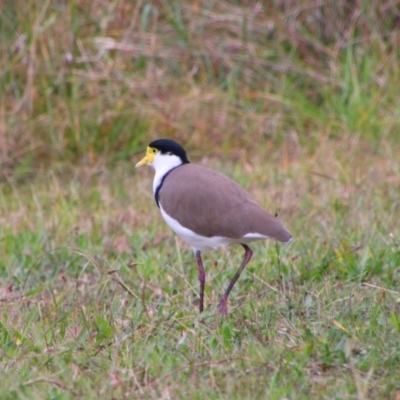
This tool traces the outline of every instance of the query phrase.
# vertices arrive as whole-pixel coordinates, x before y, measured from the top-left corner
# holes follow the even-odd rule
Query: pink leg
[[[241,273],[250,260],[253,254],[253,251],[247,245],[243,244],[241,245],[245,248],[245,252],[243,260],[238,270],[229,285],[223,296],[221,297],[219,307],[219,313],[223,316],[227,316],[228,314],[228,310],[227,303],[228,297],[232,289],[239,277]]]
[[[200,251],[196,251],[196,255],[198,270],[198,277],[200,284],[200,300],[199,309],[200,313],[203,312],[204,306],[204,297],[205,277],[206,277],[205,272],[203,265]]]

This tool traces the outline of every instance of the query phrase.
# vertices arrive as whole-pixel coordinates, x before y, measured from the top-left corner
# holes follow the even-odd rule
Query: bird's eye
[[[152,149],[153,153],[155,154],[157,150],[156,149]]]

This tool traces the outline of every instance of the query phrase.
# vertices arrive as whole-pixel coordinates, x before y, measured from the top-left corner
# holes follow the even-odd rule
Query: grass
[[[397,398],[399,394],[399,306],[400,242],[398,194],[400,190],[398,47],[397,2],[310,4],[241,2],[117,1],[21,2],[17,0],[1,4],[0,47],[1,78],[0,125],[0,389],[3,399],[138,398],[195,398],[344,399]],[[222,320],[216,315],[217,302],[240,263],[242,248],[232,248],[204,255],[207,276],[205,313],[199,317],[197,272],[192,252],[162,221],[151,194],[152,171],[133,167],[150,140],[163,135],[183,142],[192,161],[220,170],[238,181],[267,209],[279,213],[294,235],[294,241],[285,247],[266,242],[253,245],[254,257],[230,295],[228,319]]]
[[[262,204],[273,210],[280,204],[282,216],[295,234],[295,242],[277,249],[272,243],[254,245],[255,256],[236,286],[230,301],[230,317],[222,322],[215,314],[218,299],[240,262],[241,249],[206,254],[205,259],[208,277],[206,290],[207,306],[203,324],[197,313],[197,273],[192,252],[168,230],[152,203],[150,170],[133,173],[131,164],[105,171],[73,169],[69,180],[49,172],[14,189],[4,183],[1,196],[2,234],[1,290],[2,312],[1,340],[2,390],[4,398],[138,397],[143,398],[193,397],[274,398],[386,398],[397,393],[399,354],[399,298],[398,286],[400,258],[397,219],[398,167],[392,158],[379,165],[376,155],[373,163],[357,154],[358,166],[350,159],[340,166],[335,156],[314,161],[312,166],[322,171],[328,161],[338,163],[328,170],[334,179],[310,174],[306,157],[283,172],[265,159],[254,165],[252,173],[213,158],[207,163],[222,170],[244,184]],[[387,180],[371,185],[361,184],[373,181],[378,167]],[[258,166],[267,166],[268,175]],[[265,190],[257,189],[259,181]]]

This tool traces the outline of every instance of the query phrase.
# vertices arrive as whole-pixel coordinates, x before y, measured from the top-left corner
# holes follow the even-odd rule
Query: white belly
[[[168,215],[163,209],[160,202],[160,210],[162,215],[164,219],[177,235],[181,237],[184,241],[190,245],[194,251],[201,251],[210,250],[234,244],[242,243],[246,244],[256,240],[260,240],[267,239],[267,237],[256,233],[251,233],[246,235],[240,239],[233,239],[219,236],[207,237],[201,236],[190,230],[184,227],[176,220]]]

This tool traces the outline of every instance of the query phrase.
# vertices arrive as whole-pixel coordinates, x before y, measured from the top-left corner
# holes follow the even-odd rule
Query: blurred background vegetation
[[[129,159],[152,139],[160,137],[176,138],[198,154],[228,152],[233,156],[255,151],[267,153],[277,146],[282,149],[287,163],[301,151],[311,154],[322,144],[339,145],[342,150],[364,142],[372,152],[379,151],[381,143],[398,142],[400,123],[400,6],[398,0],[308,1],[282,0],[259,1],[171,0],[136,1],[118,0],[50,0],[40,1],[5,0],[1,2],[0,33],[0,176],[21,177],[45,167],[62,163],[110,163]]]
[[[400,2],[396,0],[236,0],[1,0],[0,5],[0,387],[1,399],[182,398],[399,399],[400,333],[400,202]],[[185,146],[191,159],[231,176],[268,210],[279,213],[295,237],[289,246],[276,247],[271,241],[254,245],[255,255],[234,290],[230,318],[222,322],[209,318],[242,257],[241,248],[207,254],[207,323],[197,321],[198,278],[192,254],[162,221],[151,192],[153,170],[144,168],[134,174],[134,166],[151,140],[162,137],[175,138]]]

